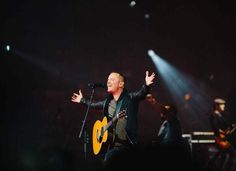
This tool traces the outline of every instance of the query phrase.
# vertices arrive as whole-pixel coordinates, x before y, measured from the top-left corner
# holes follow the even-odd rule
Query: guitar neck
[[[117,119],[117,114],[116,116],[111,119],[113,120],[110,120],[104,128],[104,133],[107,129],[108,131],[108,129]]]

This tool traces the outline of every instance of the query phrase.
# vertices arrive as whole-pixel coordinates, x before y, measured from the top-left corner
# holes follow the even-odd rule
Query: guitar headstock
[[[117,120],[118,118],[127,117],[126,110],[123,110],[118,113],[117,114]]]

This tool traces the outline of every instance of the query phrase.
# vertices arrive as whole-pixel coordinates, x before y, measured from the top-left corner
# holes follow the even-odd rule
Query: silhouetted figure
[[[144,159],[146,161],[147,165],[152,166],[158,170],[173,170],[173,168],[177,170],[193,170],[192,160],[191,153],[190,145],[186,139],[182,137],[182,129],[180,121],[177,114],[177,110],[175,106],[171,104],[166,104],[164,105],[158,102],[152,95],[153,94],[148,94],[146,98],[148,102],[152,105],[154,105],[154,107],[160,115],[161,121],[161,125],[159,129],[158,127],[158,132],[155,139],[152,141],[152,145],[144,150],[142,156],[145,156]]]
[[[177,116],[177,112],[176,108],[172,105],[166,105],[161,109],[160,116],[162,120],[162,123],[158,133],[158,140],[161,145],[181,145],[183,144],[182,129],[180,123],[180,122]]]
[[[209,162],[207,167],[212,170],[223,171],[232,171],[233,164],[235,157],[235,149],[234,145],[235,141],[235,132],[232,125],[227,120],[223,115],[223,114],[225,110],[226,102],[225,100],[220,98],[215,98],[217,99],[214,99],[213,107],[209,115],[209,119],[211,127],[215,134],[216,146],[216,147],[218,151]]]

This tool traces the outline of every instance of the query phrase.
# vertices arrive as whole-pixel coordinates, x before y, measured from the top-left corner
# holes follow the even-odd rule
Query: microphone
[[[96,87],[107,88],[107,85],[106,84],[98,83],[88,83],[88,86],[93,89],[98,88]]]

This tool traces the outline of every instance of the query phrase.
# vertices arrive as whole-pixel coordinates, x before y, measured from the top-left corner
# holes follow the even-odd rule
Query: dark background
[[[144,82],[145,72],[147,70],[156,72],[156,68],[147,54],[148,49],[154,49],[159,55],[182,71],[202,83],[210,90],[209,95],[212,99],[216,97],[221,97],[227,100],[227,116],[233,123],[236,119],[235,114],[235,64],[234,59],[236,54],[235,41],[236,20],[235,9],[232,1],[214,0],[138,0],[133,8],[129,5],[131,1],[95,0],[74,0],[70,1],[60,0],[36,1],[24,0],[20,1],[10,0],[1,2],[0,62],[1,92],[1,149],[3,168],[10,170],[54,170],[75,170],[79,168],[92,168],[99,165],[100,157],[92,155],[92,147],[90,141],[87,147],[86,159],[84,163],[84,155],[83,137],[79,140],[79,135],[86,108],[70,101],[71,95],[81,89],[85,97],[90,97],[91,89],[86,85],[90,82],[105,82],[110,71],[118,71],[126,74],[128,90],[138,90]],[[160,124],[158,110],[145,101],[140,105],[139,120],[140,143],[149,143],[156,137]],[[173,101],[159,78],[159,73],[156,73],[156,80],[152,92],[159,102],[164,103]],[[188,119],[187,115],[182,123],[183,131],[187,133],[200,130],[209,131],[209,125],[205,124],[203,129]],[[86,123],[89,137],[94,121],[101,118],[100,111],[90,110]],[[102,99],[106,94],[105,90],[99,88],[95,90],[94,99]],[[197,122],[207,123],[207,118],[198,117]],[[11,46],[11,51],[5,51],[6,44]],[[149,17],[145,17],[148,13]]]

